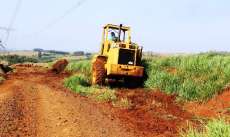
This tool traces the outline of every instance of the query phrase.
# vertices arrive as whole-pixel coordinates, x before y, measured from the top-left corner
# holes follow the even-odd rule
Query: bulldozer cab
[[[119,48],[117,47],[124,48],[128,48],[130,43],[131,43],[130,29],[131,28],[120,25],[120,26],[117,25],[107,24],[103,29],[102,39],[101,54],[103,55],[107,55],[111,47],[112,48]]]
[[[102,40],[103,42],[107,41],[112,42],[127,42],[127,43],[131,42],[130,32],[130,28],[129,27],[125,27],[121,25],[120,26],[109,24],[104,27],[103,36],[103,40]],[[115,36],[115,40],[114,38]]]
[[[140,65],[140,61],[142,54],[142,48],[140,47],[136,44],[131,42],[131,34],[130,27],[122,26],[122,23],[121,25],[117,25],[107,24],[105,27],[104,25],[102,37],[101,50],[100,55],[108,57],[108,63],[113,64],[133,65]]]

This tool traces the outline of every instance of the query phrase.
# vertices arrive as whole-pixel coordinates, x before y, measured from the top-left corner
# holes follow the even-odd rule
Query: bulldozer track
[[[100,57],[98,57],[93,63],[92,69],[93,73],[93,77],[94,81],[93,79],[93,84],[96,84],[103,85],[106,77],[106,72],[104,67],[105,63],[105,59]]]

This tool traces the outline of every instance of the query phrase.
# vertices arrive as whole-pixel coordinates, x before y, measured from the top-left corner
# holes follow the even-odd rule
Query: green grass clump
[[[98,101],[103,102],[115,101],[116,99],[115,91],[111,89],[105,87],[95,86],[90,86],[89,78],[86,76],[82,74],[83,75],[74,75],[70,77],[65,79],[64,83],[65,87],[66,87],[79,94],[84,96],[88,96],[92,98],[93,98]]]
[[[115,93],[115,91],[110,89],[104,89],[104,91],[99,93],[99,94],[96,95],[96,100],[101,102],[105,102],[114,101],[117,99]]]
[[[4,78],[0,76],[0,85],[5,79]]]
[[[113,103],[113,106],[122,108],[127,109],[131,108],[132,104],[130,100],[127,98],[122,98],[118,100],[115,100],[117,101]]]
[[[90,76],[91,74],[91,61],[89,60],[81,60],[77,61],[74,61],[70,62],[66,69],[67,71],[75,73],[75,72],[77,73],[81,73],[87,76]]]
[[[190,129],[186,132],[182,132],[181,134],[181,137],[230,137],[230,124],[221,119],[219,120],[215,120],[217,119],[213,120],[212,120],[208,122],[203,131],[199,132],[198,130],[192,128],[188,128]]]
[[[90,89],[89,85],[90,85],[87,79],[84,75],[74,75],[70,77],[65,79],[64,82],[64,86],[72,90],[73,91],[82,95],[87,95],[91,94],[92,90],[91,92]]]
[[[207,53],[206,54],[202,54],[182,56],[155,57],[151,59],[144,60],[144,64],[148,78],[146,79],[145,84],[146,87],[151,88],[159,89],[167,93],[172,94],[176,94],[180,97],[186,100],[203,100],[211,98],[214,95],[219,92],[224,88],[230,83],[230,55],[226,54],[221,54]]]

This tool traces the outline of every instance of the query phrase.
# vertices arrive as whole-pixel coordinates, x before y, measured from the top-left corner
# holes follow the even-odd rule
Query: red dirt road
[[[130,109],[123,109],[114,107],[109,103],[98,103],[88,98],[80,96],[64,88],[62,83],[64,78],[68,76],[68,74],[60,74],[58,75],[47,72],[39,67],[32,67],[18,66],[16,72],[8,75],[7,79],[0,87],[0,137],[23,137],[28,136],[32,137],[36,136],[41,137],[119,137],[173,137],[178,136],[178,131],[182,128],[186,127],[187,122],[192,121],[192,114],[182,109],[182,106],[175,103],[175,97],[173,96],[166,95],[160,92],[147,92],[143,89],[135,89],[131,90],[125,89],[121,89],[117,91],[118,98],[127,98],[131,101],[131,105]]]
[[[75,95],[62,87],[62,80],[65,75],[56,75],[39,72],[39,69],[31,69],[23,67],[19,67],[16,73],[9,75],[7,80],[0,86],[0,137],[24,137],[28,136],[33,137],[37,136],[42,137],[103,137],[136,136],[134,130],[124,127],[118,119],[114,119],[110,114],[109,107],[104,107],[97,103],[89,100],[86,98]]]

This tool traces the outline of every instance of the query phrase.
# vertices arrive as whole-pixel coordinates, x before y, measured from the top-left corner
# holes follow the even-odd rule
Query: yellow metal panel
[[[142,77],[144,72],[144,68],[140,66],[123,65],[111,64],[107,64],[107,75],[114,75],[127,76]]]

